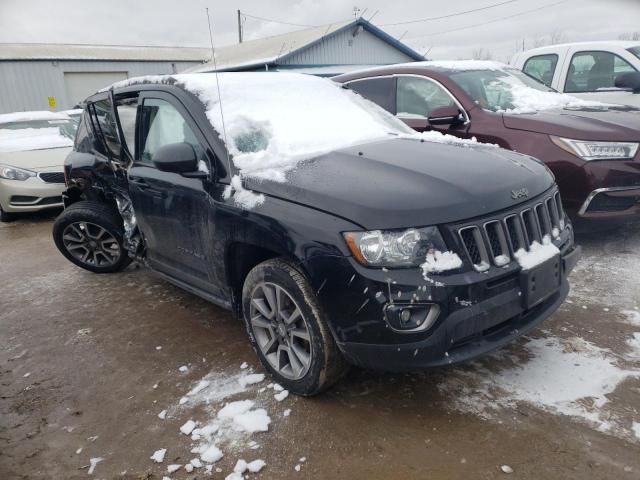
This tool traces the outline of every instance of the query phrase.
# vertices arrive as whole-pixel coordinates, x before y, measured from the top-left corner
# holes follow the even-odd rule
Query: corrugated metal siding
[[[284,65],[325,65],[348,64],[392,64],[413,61],[413,59],[386,42],[364,30],[354,37],[352,28],[345,31],[338,33],[284,60],[276,63]]]
[[[64,78],[64,72],[126,72],[129,78],[142,75],[169,74],[179,72],[199,64],[195,62],[126,62],[104,61],[0,61],[0,113],[7,113],[17,111],[40,110],[50,110],[46,97],[53,96],[56,100],[56,106],[54,110],[65,110],[73,107],[66,97]]]

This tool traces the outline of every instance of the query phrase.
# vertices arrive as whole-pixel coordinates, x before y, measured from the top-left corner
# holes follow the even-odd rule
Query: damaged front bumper
[[[362,367],[388,371],[400,371],[451,364],[468,360],[505,345],[534,328],[553,313],[563,302],[569,291],[567,277],[577,263],[581,250],[570,242],[556,259],[557,283],[538,298],[525,290],[531,286],[530,275],[524,275],[516,261],[506,268],[494,268],[486,272],[468,271],[459,273],[434,275],[427,281],[418,269],[386,270],[364,268],[349,257],[318,257],[310,261],[308,267],[313,285],[329,320],[330,327],[341,351],[349,361]],[[421,306],[435,306],[438,315],[426,328],[400,331],[388,314],[389,306],[414,308]],[[541,272],[537,282],[545,282],[549,279]],[[538,288],[545,288],[539,283]]]

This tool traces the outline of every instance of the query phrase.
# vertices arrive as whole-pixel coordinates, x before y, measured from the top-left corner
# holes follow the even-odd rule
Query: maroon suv
[[[630,107],[599,104],[558,93],[517,70],[495,62],[460,61],[456,62],[419,62],[378,68],[341,75],[332,79],[374,101],[418,131],[435,130],[463,138],[476,137],[478,141],[497,144],[502,147],[533,156],[543,161],[554,173],[561,190],[566,209],[573,214],[585,218],[627,218],[640,215],[640,110]]]

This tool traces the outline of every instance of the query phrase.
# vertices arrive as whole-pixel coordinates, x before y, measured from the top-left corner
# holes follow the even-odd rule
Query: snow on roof
[[[141,61],[178,61],[203,62],[211,58],[211,52],[210,48],[176,47],[132,46],[106,45],[61,44],[23,43],[1,43],[0,48],[0,60],[47,60],[51,59],[60,60],[118,60]]]
[[[352,26],[360,25],[370,32],[416,60],[420,60],[424,57],[406,45],[398,41],[377,27],[363,19],[359,19],[346,21],[304,29],[269,37],[246,41],[239,44],[215,48],[216,60],[216,65],[210,60],[204,65],[187,70],[187,72],[203,72],[212,71],[217,67],[218,71],[244,69],[271,64],[327,37],[345,28]]]
[[[609,41],[596,41],[574,42],[550,45],[529,49],[528,49],[523,52],[519,52],[520,54],[524,53],[548,51],[549,50],[556,50],[560,48],[578,46],[588,48],[608,48],[606,47],[628,49],[628,48],[640,46],[640,40],[611,40]]]
[[[26,111],[24,112],[17,112],[5,114],[0,114],[0,124],[6,123],[30,121],[47,120],[59,120],[70,119],[66,114],[61,112],[39,111]]]
[[[510,67],[502,62],[483,60],[456,60],[454,61],[438,60],[436,61],[425,61],[402,64],[404,66],[417,66],[437,68],[448,70],[464,71],[473,70],[502,70]]]

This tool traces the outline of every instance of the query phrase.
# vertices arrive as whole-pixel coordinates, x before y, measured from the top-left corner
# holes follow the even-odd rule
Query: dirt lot
[[[0,226],[0,479],[29,478],[87,478],[93,462],[93,478],[223,478],[231,472],[237,460],[263,459],[267,464],[259,474],[247,473],[247,478],[488,479],[493,478],[638,479],[640,472],[640,224],[579,237],[586,254],[572,277],[571,299],[534,334],[493,355],[468,365],[403,375],[386,375],[354,370],[335,389],[318,398],[276,400],[268,379],[243,388],[237,380],[248,372],[262,372],[241,326],[230,314],[160,280],[145,270],[132,268],[119,275],[95,275],[76,268],[57,253],[50,237],[52,216],[39,216]],[[179,432],[180,427],[190,418],[204,425],[212,421],[219,425],[216,441],[225,457],[213,465],[211,477],[201,468],[167,474],[168,464],[185,464],[199,455],[189,451],[202,443]],[[268,432],[245,433],[215,419],[224,402],[253,399],[255,408],[264,408],[272,420]],[[168,449],[162,464],[149,458],[160,448]]]

